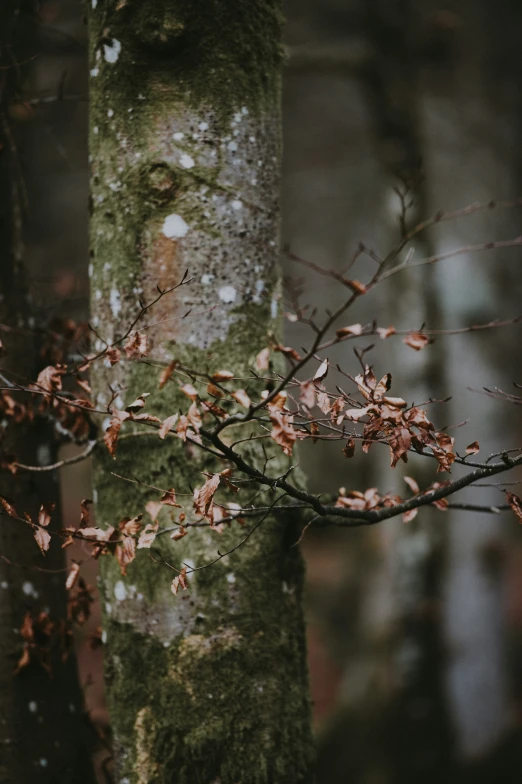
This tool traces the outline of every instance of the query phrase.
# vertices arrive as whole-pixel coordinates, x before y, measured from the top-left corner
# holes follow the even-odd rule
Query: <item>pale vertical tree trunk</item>
[[[280,6],[277,0],[130,3],[92,2],[91,25],[92,289],[93,325],[106,341],[118,337],[139,310],[138,299],[150,301],[158,284],[162,289],[177,283],[187,269],[194,282],[161,301],[149,320],[165,322],[148,331],[153,361],[177,360],[206,372],[226,368],[243,377],[272,332],[279,332],[278,191],[280,156]],[[108,702],[114,729],[118,782],[292,783],[312,781],[312,753],[301,598],[302,567],[289,520],[271,518],[234,554],[191,577],[190,590],[174,597],[169,588],[174,572],[151,561],[142,550],[123,579],[116,563],[105,558],[102,575]],[[222,470],[223,465],[183,444],[150,438],[123,441],[118,445],[117,473],[186,494],[204,481],[200,471]],[[158,391],[157,371],[147,363],[124,361],[111,372],[101,366],[92,374],[99,407],[109,401],[108,383],[121,386],[120,403],[144,391],[152,392],[146,408],[163,417],[187,406],[175,382]],[[95,462],[98,522],[112,524],[141,512],[156,492],[112,477],[113,462],[102,457]],[[162,538],[159,548],[169,563],[202,566],[245,536],[238,527],[220,536],[206,529],[194,530],[179,543]]]
[[[27,611],[35,619],[43,610],[57,627],[65,623],[67,615],[63,551],[55,541],[46,558],[41,555],[30,527],[3,515],[0,526],[0,715],[0,784],[92,784],[94,779],[89,750],[93,737],[83,717],[83,696],[79,688],[74,655],[64,656],[58,645],[54,645],[51,657],[52,675],[47,674],[35,658],[15,676],[14,671],[22,654],[23,642],[19,632]],[[9,118],[8,106],[17,90],[19,71],[12,64],[21,57],[20,46],[27,31],[24,25],[24,3],[11,2],[0,10],[0,251],[0,323],[7,328],[1,334],[6,354],[2,357],[3,387],[12,373],[17,382],[32,381],[41,368],[37,337],[28,327],[39,319],[31,307],[24,264],[24,187],[21,162]],[[54,444],[52,430],[42,418],[30,424],[13,424],[3,413],[0,434],[2,452],[15,453],[20,462],[42,465],[53,461]],[[36,520],[40,503],[59,500],[57,477],[47,474],[44,481],[35,481],[34,475],[18,472],[14,477],[5,469],[0,476],[0,494],[9,498],[21,516],[27,511]],[[58,508],[54,515],[54,526],[59,518]]]
[[[445,689],[446,656],[444,650],[442,620],[444,565],[447,535],[446,522],[434,509],[424,509],[410,525],[396,527],[394,554],[396,612],[399,620],[393,667],[399,686],[392,716],[397,724],[393,752],[396,762],[395,778],[402,783],[422,776],[427,782],[449,777],[452,764],[453,747],[449,707]],[[375,55],[365,72],[366,90],[374,121],[377,155],[393,179],[392,185],[402,190],[409,188],[408,201],[415,201],[404,217],[408,229],[428,215],[430,183],[425,178],[420,75],[420,53],[418,46],[419,16],[417,6],[409,0],[374,0],[366,5],[368,34]],[[430,328],[442,328],[438,268],[427,267],[392,280],[392,320],[410,326],[425,323]],[[447,369],[443,346],[438,341],[419,357],[403,347],[396,355],[397,381],[408,386],[408,399],[420,402],[431,398],[442,400],[447,396]],[[403,473],[413,475],[423,488],[434,480],[432,467],[413,461]],[[416,257],[421,258],[436,253],[430,236],[425,234],[415,244]],[[441,406],[431,406],[431,417],[447,421],[448,412]],[[393,221],[397,222],[400,204],[396,197]]]

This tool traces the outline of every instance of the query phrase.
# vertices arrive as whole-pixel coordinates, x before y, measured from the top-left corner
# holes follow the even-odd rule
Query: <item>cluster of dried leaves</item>
[[[349,392],[337,385],[334,392],[325,385],[331,368],[324,352],[333,345],[372,334],[385,341],[399,332],[392,326],[354,324],[336,329],[335,324],[353,302],[373,288],[376,276],[366,285],[354,280],[340,280],[350,293],[346,302],[319,327],[301,314],[291,314],[292,320],[301,318],[314,328],[315,337],[308,351],[301,355],[296,349],[273,342],[259,350],[248,382],[237,380],[233,369],[206,370],[187,367],[175,358],[160,367],[155,390],[144,390],[124,408],[117,390],[100,410],[93,402],[87,374],[95,362],[102,362],[108,367],[116,367],[121,360],[157,364],[151,352],[146,330],[137,328],[138,321],[166,292],[144,307],[122,337],[95,353],[84,351],[80,362],[69,360],[65,347],[73,337],[86,335],[70,323],[58,348],[49,345],[45,352],[54,360],[43,368],[35,382],[22,385],[16,382],[0,394],[0,409],[9,424],[33,423],[38,416],[52,417],[67,436],[80,444],[90,438],[86,456],[101,445],[115,460],[122,433],[130,439],[154,430],[160,440],[176,438],[185,446],[213,455],[217,467],[192,494],[191,502],[178,503],[175,488],[165,489],[132,518],[126,517],[102,527],[91,524],[88,499],[81,502],[79,526],[60,529],[50,525],[53,508],[42,505],[36,520],[25,512],[21,517],[8,498],[0,498],[5,514],[32,527],[35,540],[43,555],[49,550],[53,533],[61,539],[63,548],[80,539],[93,558],[111,554],[117,559],[123,576],[141,549],[151,552],[157,537],[169,534],[173,541],[183,538],[191,529],[205,524],[218,534],[231,524],[245,525],[246,516],[263,516],[270,507],[227,500],[229,493],[238,498],[241,482],[270,494],[280,490],[279,503],[296,504],[323,517],[344,517],[347,523],[373,523],[401,513],[405,522],[413,520],[422,505],[431,504],[442,511],[448,507],[448,496],[481,477],[517,466],[522,458],[506,458],[503,465],[474,464],[475,471],[466,482],[436,481],[422,490],[411,476],[405,479],[412,495],[407,499],[372,488],[364,491],[341,489],[331,505],[291,484],[287,476],[270,475],[270,443],[291,458],[297,440],[338,441],[344,458],[353,458],[359,442],[364,454],[376,443],[389,447],[392,467],[416,453],[434,459],[438,472],[450,473],[455,461],[463,464],[480,449],[476,441],[457,454],[454,438],[438,429],[428,416],[428,405],[411,405],[403,398],[390,395],[392,376],[387,372],[380,380],[356,352],[362,370],[355,376],[336,368],[352,384]],[[178,389],[176,409],[163,419],[147,410],[149,394],[173,385]],[[88,616],[88,601],[79,576],[81,566],[75,562],[67,578],[67,589],[80,591],[71,617],[76,622]],[[401,334],[404,344],[416,351],[426,348],[433,339],[422,329]],[[240,444],[259,439],[266,458],[263,468],[251,463]],[[10,472],[45,469],[20,465],[15,455],[0,451],[1,468]],[[172,592],[187,588],[188,568],[181,568],[172,582]],[[93,438],[98,417],[109,415],[109,423],[101,439]],[[508,494],[508,504],[522,521],[522,503],[516,494]],[[242,427],[247,436],[232,441],[222,433],[232,426]],[[289,365],[284,373],[273,370],[281,367],[276,355],[283,356]],[[303,379],[303,372],[317,361],[317,371]],[[335,337],[327,340],[327,333],[333,330]],[[179,286],[188,282],[185,275]]]

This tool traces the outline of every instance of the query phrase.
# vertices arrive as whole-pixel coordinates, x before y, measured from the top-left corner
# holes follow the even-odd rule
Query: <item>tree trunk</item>
[[[148,390],[147,410],[163,418],[187,407],[176,383],[168,383],[160,392],[153,365],[177,361],[203,372],[230,369],[243,378],[271,334],[281,332],[278,244],[279,215],[281,15],[279,0],[199,0],[192,2],[118,3],[114,0],[94,4],[91,15],[92,297],[94,327],[107,342],[120,336],[139,310],[138,300],[149,302],[157,291],[178,283],[186,269],[194,282],[163,298],[150,313],[150,322],[163,322],[147,332],[151,349],[146,362],[122,361],[111,371],[101,366],[92,372],[98,408],[109,403],[109,384],[118,391],[117,406]],[[102,566],[108,704],[113,724],[118,781],[138,782],[289,784],[312,781],[312,751],[301,596],[303,572],[291,522],[272,516],[234,554],[191,576],[189,591],[174,596],[169,587],[175,572],[151,560],[144,549],[123,578],[115,561],[106,557]],[[205,481],[200,472],[222,470],[224,465],[173,438],[162,443],[153,436],[119,443],[116,473],[184,494]],[[116,524],[124,516],[137,515],[158,492],[111,476],[113,462],[102,456],[95,461],[95,493],[98,522]],[[239,542],[246,534],[237,525],[220,536],[207,528],[193,529],[182,541],[158,540],[162,557],[178,568],[184,563],[200,567]],[[285,470],[286,462],[278,456],[271,461],[272,471]],[[246,447],[264,461],[258,440]]]
[[[451,779],[454,753],[449,705],[445,691],[446,655],[444,648],[442,614],[447,532],[447,523],[434,509],[423,509],[415,521],[397,527],[394,556],[396,609],[398,622],[394,650],[394,673],[398,683],[398,690],[390,712],[394,779],[404,784],[421,776],[428,782]],[[425,149],[422,124],[422,97],[420,79],[422,53],[418,44],[421,12],[412,0],[373,0],[365,5],[367,34],[375,55],[363,72],[366,92],[372,115],[378,157],[392,179],[390,185],[403,191],[408,188],[407,201],[414,201],[404,217],[403,232],[429,215],[430,182],[426,179],[424,167]],[[438,268],[429,266],[391,280],[392,322],[426,323],[428,328],[443,328]],[[442,342],[438,341],[419,357],[403,347],[397,357],[395,378],[402,384],[408,382],[411,400],[444,399],[448,396],[446,359]],[[422,488],[434,480],[433,469],[420,462],[403,471],[413,474]],[[431,235],[425,233],[412,244],[419,259],[436,253]],[[431,416],[445,422],[449,414],[445,406],[431,406]],[[396,198],[393,222],[397,222],[400,200]]]
[[[36,655],[31,654],[31,663],[15,676],[15,669],[24,649],[19,630],[28,612],[34,620],[43,611],[58,630],[66,622],[67,614],[63,551],[55,541],[46,558],[41,555],[30,527],[3,515],[0,528],[0,784],[90,784],[94,781],[89,748],[93,739],[83,716],[83,696],[79,687],[75,656],[65,654],[55,636],[50,653],[51,675],[42,667]],[[23,261],[24,186],[14,137],[7,110],[18,86],[19,70],[12,63],[22,59],[19,41],[24,40],[24,3],[7,3],[0,14],[1,56],[0,103],[0,318],[5,355],[2,359],[2,386],[8,386],[10,376],[23,383],[32,380],[41,368],[36,335],[28,327],[38,319],[31,307]],[[0,399],[2,422],[0,433],[2,454],[12,452],[20,462],[41,465],[52,462],[54,448],[51,429],[41,417],[32,423],[14,424],[4,412],[4,400]],[[22,517],[26,511],[36,520],[40,503],[60,500],[56,476],[45,474],[45,481],[35,481],[32,474],[17,473],[14,477],[5,468],[0,476],[0,495],[8,497]]]

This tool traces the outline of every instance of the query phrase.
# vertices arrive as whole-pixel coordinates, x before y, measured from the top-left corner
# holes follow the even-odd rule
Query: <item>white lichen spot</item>
[[[218,293],[220,300],[226,304],[230,304],[234,302],[236,298],[237,292],[233,286],[228,285],[221,288]]]
[[[257,178],[253,177],[255,178],[252,178],[251,183],[252,186],[256,186],[258,182]]]
[[[103,44],[104,58],[107,62],[112,64],[116,63],[119,57],[121,50],[121,43],[116,39],[112,39],[112,44]]]
[[[114,115],[114,110],[112,109],[108,109],[107,114],[107,116],[109,119],[113,117]]]
[[[106,630],[103,630],[101,636],[101,640],[103,644],[105,644],[107,640],[107,634]]]
[[[124,601],[127,597],[127,592],[126,587],[123,581],[120,580],[115,583],[114,589],[114,594],[117,601]]]
[[[102,296],[102,291],[98,289],[95,293],[95,297],[96,301],[97,301],[101,300]]]
[[[103,270],[104,272],[108,272],[111,268],[111,264],[109,262],[105,262],[104,267],[103,265]]]
[[[93,128],[93,132],[96,136],[99,132],[99,130],[98,126],[94,126]]]
[[[243,204],[241,200],[236,200],[232,201],[232,208],[237,211],[241,210],[243,206]]]
[[[274,319],[277,317],[278,311],[278,303],[277,299],[273,298],[271,301],[271,318]]]
[[[234,115],[234,121],[237,123],[241,122],[243,118],[241,113],[239,112]]]
[[[28,705],[28,708],[31,713],[36,713],[38,708],[37,702],[35,701],[30,701]]]
[[[94,488],[92,492],[93,502],[96,503],[98,502],[98,492],[96,488]]]
[[[195,162],[191,156],[185,153],[183,153],[180,158],[180,165],[184,168],[189,169],[194,167],[195,166]]]
[[[202,275],[201,280],[202,284],[206,285],[211,284],[215,277],[214,275],[209,273],[206,273]]]
[[[94,9],[97,7],[97,0],[92,0],[91,5],[93,10]]]
[[[92,278],[94,270],[93,264],[91,262],[88,266],[88,272],[89,278]]]
[[[76,711],[76,707],[73,703],[69,703],[69,710],[72,714],[73,713]]]
[[[117,181],[109,184],[109,188],[114,192],[116,192],[120,189],[122,184],[120,181]]]
[[[99,68],[96,66],[90,70],[90,75],[92,78],[96,78],[99,74]]]
[[[181,216],[177,214],[171,214],[165,218],[162,228],[162,233],[167,237],[171,239],[180,238],[185,236],[189,230],[189,226]]]
[[[249,114],[249,111],[247,107],[245,105],[241,110],[242,114],[246,116]]]
[[[226,577],[228,583],[232,585],[235,584],[236,580],[236,578],[234,574],[232,573],[228,573]]]
[[[6,590],[9,586],[7,581],[2,581],[1,585],[0,583],[2,589]]]
[[[255,136],[251,136],[250,135],[249,140],[251,143],[255,143],[256,139],[256,137]]]
[[[255,284],[255,289],[254,302],[259,303],[261,300],[261,296],[264,290],[265,290],[265,286],[264,281],[260,280],[257,280]]]
[[[107,614],[110,615],[112,612],[112,605],[108,602],[106,602],[105,605],[105,609]]]
[[[26,596],[30,596],[34,598],[38,598],[38,593],[35,589],[33,584],[29,581],[25,581],[22,586],[22,590],[23,592]]]
[[[122,309],[121,300],[121,295],[117,289],[113,288],[110,293],[110,305],[112,313],[115,318],[119,317]]]
[[[204,131],[208,130],[209,126],[210,125],[206,122],[201,122],[198,127],[200,129],[198,130]]]
[[[38,445],[37,452],[37,462],[39,466],[46,466],[50,464],[51,460],[51,452],[48,444],[43,443]]]
[[[40,766],[44,768],[47,767],[48,763],[48,761],[46,758],[42,757],[39,761]]]
[[[176,141],[181,141],[184,137],[184,133],[182,132],[177,132],[173,134],[173,139]]]
[[[227,147],[229,151],[233,152],[237,151],[238,147],[237,142],[235,141],[230,141],[227,146]]]

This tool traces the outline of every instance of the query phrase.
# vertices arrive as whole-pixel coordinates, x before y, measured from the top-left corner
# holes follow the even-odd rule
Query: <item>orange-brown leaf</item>
[[[475,441],[474,442],[468,445],[465,450],[467,455],[477,454],[480,450],[479,442]]]
[[[432,342],[432,341],[428,336],[421,332],[411,332],[403,338],[403,343],[415,350],[418,351],[422,350],[425,346]]]
[[[124,350],[128,358],[141,358],[147,355],[148,351],[148,339],[146,334],[135,330],[131,332],[124,345]]]
[[[159,430],[159,435],[160,439],[165,439],[167,435],[172,429],[177,422],[179,417],[179,414],[174,414],[164,419]]]
[[[172,375],[178,363],[177,360],[174,360],[161,372],[159,382],[159,388],[162,389],[168,381]]]
[[[517,517],[520,523],[522,523],[522,499],[517,495],[506,491],[506,498],[508,503],[510,507]]]

